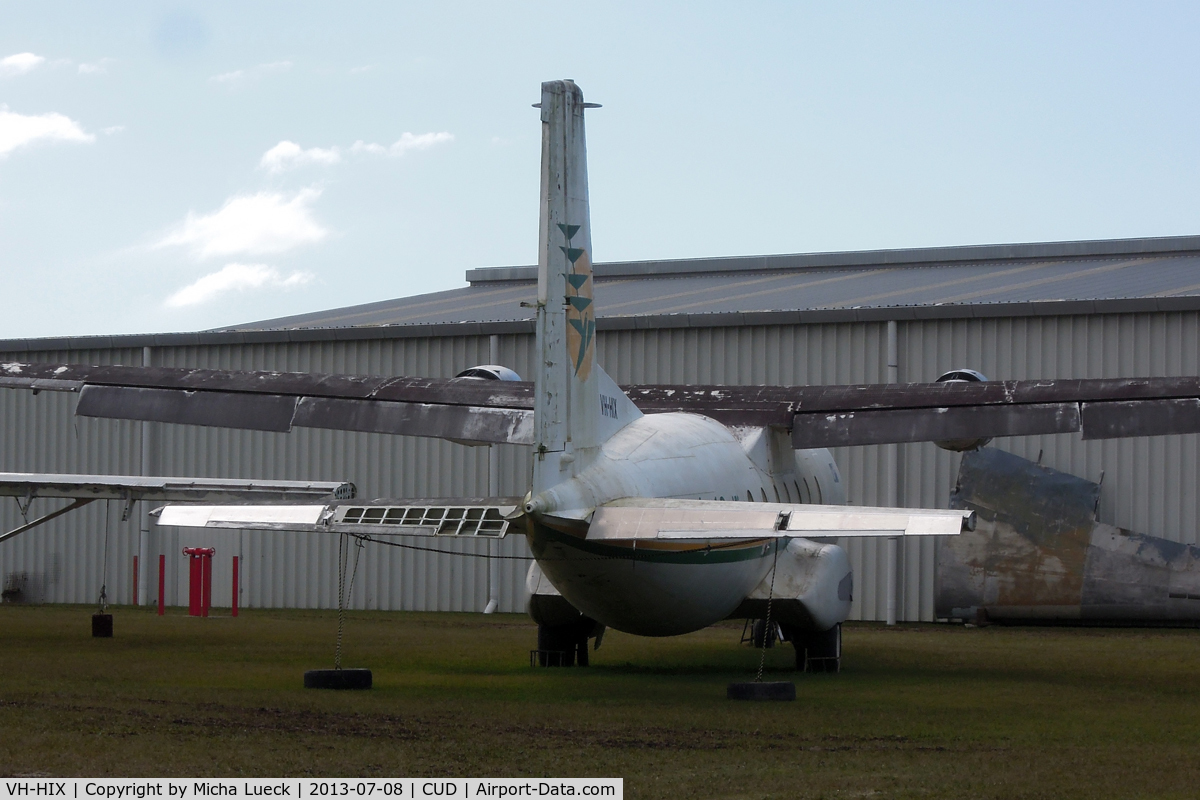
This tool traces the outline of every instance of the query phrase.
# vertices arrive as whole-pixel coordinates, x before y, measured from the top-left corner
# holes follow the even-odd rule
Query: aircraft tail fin
[[[596,363],[596,315],[593,293],[592,254],[583,109],[596,105],[585,103],[580,89],[570,80],[543,83],[541,101],[542,141],[536,334],[539,359],[536,371],[534,496],[580,472],[591,461],[598,447],[611,435],[642,414]]]

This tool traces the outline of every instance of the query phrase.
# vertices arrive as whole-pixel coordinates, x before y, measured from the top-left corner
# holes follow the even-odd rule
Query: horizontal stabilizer
[[[408,535],[499,538],[505,536],[520,507],[520,498],[456,499],[446,500],[379,502],[369,504],[341,503],[321,505],[170,505],[156,511],[159,525],[202,528],[346,533],[370,537]]]
[[[930,535],[955,535],[974,526],[974,515],[971,511],[837,506],[719,501],[628,498],[597,508],[587,534],[588,539],[630,540],[645,539],[749,539],[782,537],[815,538]]]
[[[344,482],[249,480],[210,478],[35,473],[0,473],[0,496],[12,496],[28,500],[37,497],[50,498],[145,500],[155,502],[232,502],[242,500],[273,501],[332,498],[342,500],[353,499],[356,495],[355,484]]]

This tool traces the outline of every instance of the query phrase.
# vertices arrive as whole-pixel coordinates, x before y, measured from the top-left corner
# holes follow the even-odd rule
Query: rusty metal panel
[[[279,432],[290,431],[298,398],[275,395],[234,394],[95,385],[85,385],[81,391],[76,413],[81,416],[99,417],[206,426],[215,426]]]
[[[791,438],[793,446],[799,448],[838,447],[861,445],[1016,436],[1074,432],[1080,430],[1079,406],[1073,402],[1047,404],[999,405],[796,414],[793,419]]]
[[[977,606],[986,608],[1047,606],[1062,607],[1080,606],[1086,551],[1095,522],[1094,513],[1099,497],[1099,485],[1040,465],[991,447],[964,454],[956,487],[950,498],[950,507],[976,510],[977,529],[938,543],[937,608],[939,616],[970,617]]]
[[[1200,399],[1186,398],[1169,400],[1135,400],[1112,403],[1085,403],[1082,408],[1083,436],[1085,440],[1127,437],[1187,434],[1200,432]]]
[[[429,437],[441,437],[480,444],[489,443],[532,444],[533,436],[532,412],[524,409],[495,408],[461,405],[436,405],[372,400],[302,397],[299,402],[292,424],[296,426]]]
[[[977,530],[938,542],[937,609],[939,616],[972,618],[981,610],[989,621],[1167,622],[1200,621],[1200,578],[1200,548],[1132,532],[1098,522],[1095,514],[1101,493],[1099,485],[989,447],[964,455],[951,506],[976,510],[979,516]]]

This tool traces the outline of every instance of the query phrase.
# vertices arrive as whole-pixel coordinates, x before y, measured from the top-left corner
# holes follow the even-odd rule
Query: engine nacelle
[[[470,379],[512,381],[521,381],[522,379],[518,373],[506,367],[498,365],[481,365],[470,368],[459,373],[454,377],[458,379]]]
[[[946,450],[960,452],[979,449],[990,442],[992,438],[962,439],[935,441],[936,446]],[[978,371],[970,369],[956,369],[945,373],[938,378],[936,382],[985,382],[989,379]]]

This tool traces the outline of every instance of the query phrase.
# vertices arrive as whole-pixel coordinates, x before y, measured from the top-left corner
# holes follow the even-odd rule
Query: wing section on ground
[[[1200,432],[1200,377],[1157,378],[1042,380],[790,387],[764,386],[633,386],[626,390],[643,412],[688,411],[718,418],[727,424],[770,425],[790,430],[794,448],[812,448],[1081,432],[1085,440]]]
[[[202,528],[343,533],[369,538],[420,535],[424,536],[498,538],[507,535],[513,522],[521,515],[521,498],[444,498],[350,503],[346,502],[293,504],[168,505],[153,512],[158,518],[158,525]]]
[[[78,393],[77,415],[86,416],[285,432],[296,426],[453,439],[461,442],[530,444],[533,440],[533,386],[526,382],[459,379],[438,379],[128,366],[94,366],[0,362],[0,387]]]
[[[813,538],[846,537],[885,537],[923,535],[957,535],[964,529],[974,529],[974,512],[956,510],[915,509],[692,500],[625,498],[596,509],[587,533],[587,539],[608,540],[752,539],[780,537]]]

